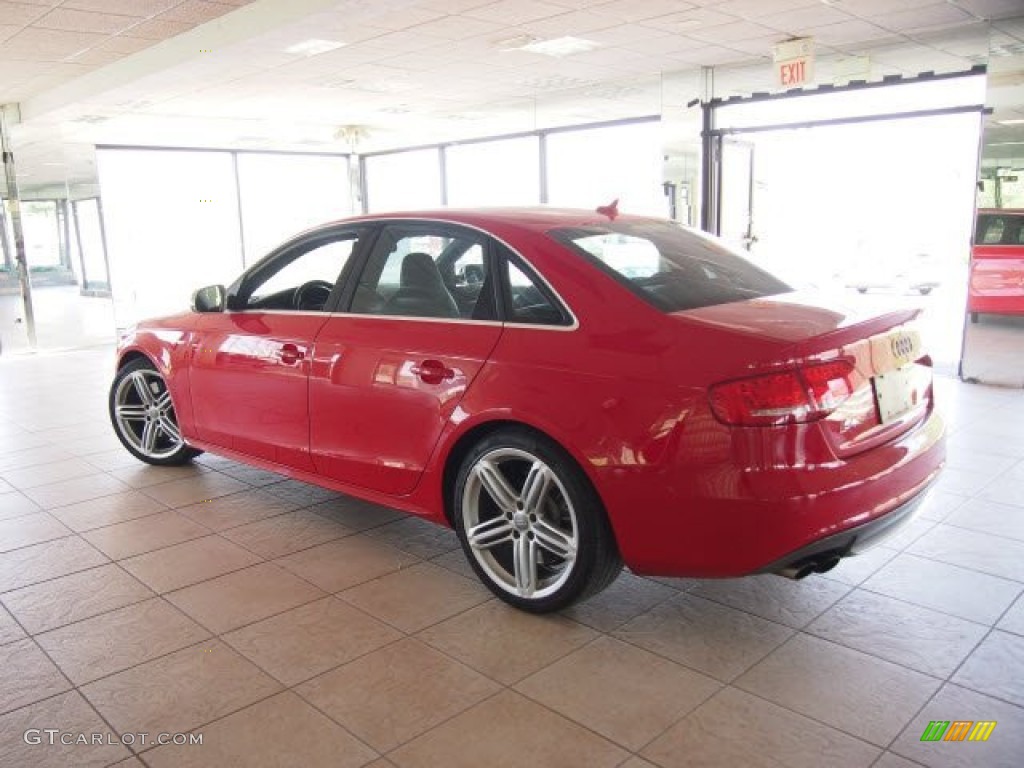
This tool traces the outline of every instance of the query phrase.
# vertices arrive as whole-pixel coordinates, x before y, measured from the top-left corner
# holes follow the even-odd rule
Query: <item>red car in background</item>
[[[1024,315],[1024,209],[982,209],[978,211],[974,245],[972,249],[967,307],[973,322],[977,322],[979,314],[986,313],[1006,315]]]
[[[727,578],[769,571],[797,578],[832,567],[907,522],[944,462],[944,425],[933,405],[932,369],[915,324],[918,309],[881,313],[795,291],[716,239],[667,221],[619,215],[613,206],[593,212],[548,209],[450,210],[357,217],[307,231],[276,249],[230,285],[197,290],[191,312],[141,323],[122,338],[108,407],[116,433],[129,452],[149,464],[180,464],[206,450],[454,526],[473,569],[498,597],[527,611],[553,611],[607,587],[624,564],[641,574]]]

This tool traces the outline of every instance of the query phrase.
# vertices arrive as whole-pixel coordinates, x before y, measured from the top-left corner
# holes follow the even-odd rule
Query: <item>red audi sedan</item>
[[[113,426],[126,448],[142,461],[160,465],[181,464],[205,450],[409,512],[455,528],[472,568],[497,596],[528,611],[553,611],[607,587],[624,564],[638,574],[729,578],[770,571],[796,578],[822,571],[884,537],[909,519],[944,462],[944,424],[934,408],[931,365],[916,326],[916,309],[880,314],[797,292],[717,240],[667,221],[618,215],[613,206],[594,212],[550,209],[452,210],[359,217],[309,230],[277,248],[229,286],[197,290],[191,312],[141,323],[122,338],[109,404]]]

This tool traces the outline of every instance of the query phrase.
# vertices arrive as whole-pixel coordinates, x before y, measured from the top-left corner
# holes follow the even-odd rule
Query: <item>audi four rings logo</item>
[[[893,354],[898,357],[905,357],[910,355],[913,350],[913,341],[911,337],[905,335],[901,335],[893,338],[891,342],[891,346]]]

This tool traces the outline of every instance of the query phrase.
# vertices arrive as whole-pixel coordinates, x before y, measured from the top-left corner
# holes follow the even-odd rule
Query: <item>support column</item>
[[[19,193],[17,188],[14,156],[8,130],[8,119],[19,112],[16,105],[0,105],[0,151],[2,155],[14,242],[15,260],[19,278],[28,339],[31,349],[35,350],[37,346],[35,319],[32,301],[30,278],[25,248],[21,217]]]
[[[714,127],[712,99],[714,98],[714,72],[712,67],[701,67],[701,84],[702,92],[700,102],[702,116],[701,197],[701,229],[712,234],[717,234],[717,166],[716,137],[711,133]]]
[[[3,204],[2,195],[0,195],[0,253],[2,253],[3,263],[8,269],[14,269],[14,260],[7,234],[6,215]]]

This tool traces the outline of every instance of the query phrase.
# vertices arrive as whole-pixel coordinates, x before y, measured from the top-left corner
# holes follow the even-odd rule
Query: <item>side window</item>
[[[357,284],[350,311],[358,314],[488,320],[495,318],[492,281],[488,279],[488,264],[483,236],[446,226],[418,225],[414,227],[390,226],[382,232]]]
[[[983,221],[985,227],[979,242],[985,244],[1000,244],[1002,241],[1005,225],[1004,219],[1000,217],[989,217]]]
[[[544,325],[568,325],[572,322],[567,312],[559,306],[545,289],[506,254],[506,258],[502,259],[507,278],[507,292],[505,298],[506,313],[508,322]]]
[[[245,283],[244,292],[238,299],[242,309],[264,309],[306,311],[323,311],[339,277],[357,242],[356,236],[352,234],[343,237],[301,245],[254,272],[252,282]]]

